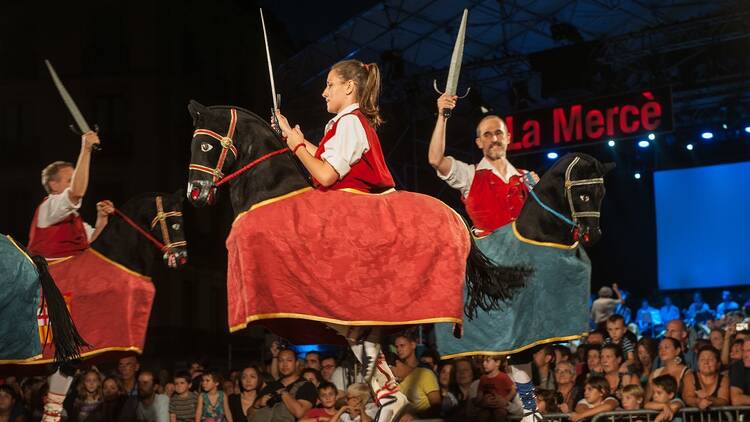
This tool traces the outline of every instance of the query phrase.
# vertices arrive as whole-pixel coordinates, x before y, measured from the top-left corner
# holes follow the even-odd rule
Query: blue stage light
[[[558,158],[558,153],[554,152],[550,152],[547,154],[547,158],[553,160]]]
[[[707,131],[702,133],[701,136],[704,140],[710,140],[714,138],[714,134],[711,132]]]
[[[634,178],[638,180],[641,179],[641,174],[640,172],[636,172],[634,175]]]
[[[648,139],[653,141],[656,138],[655,134],[651,133],[649,133],[648,138]]]
[[[690,151],[692,151],[694,148],[693,144],[690,143],[686,145],[686,149]]]
[[[616,143],[615,140],[611,139],[610,139],[607,144],[609,145],[607,146],[614,147]]]
[[[750,133],[750,126],[746,126],[744,129],[746,133]]]
[[[642,140],[638,142],[638,146],[642,148],[646,148],[650,146],[650,142],[646,140]]]

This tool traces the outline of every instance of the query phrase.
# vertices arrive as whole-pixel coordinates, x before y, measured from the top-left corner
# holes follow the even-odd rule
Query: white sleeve
[[[334,136],[326,142],[324,151],[320,156],[327,162],[338,172],[340,180],[351,170],[351,166],[361,159],[362,155],[370,149],[365,131],[358,117],[354,115],[345,115],[339,119]]]
[[[451,166],[447,175],[442,175],[439,170],[436,170],[438,177],[446,182],[451,187],[460,191],[463,198],[467,197],[472,184],[475,173],[475,166],[465,163],[450,156],[446,156],[451,162]]]
[[[37,220],[37,227],[44,228],[53,225],[61,221],[71,214],[75,213],[81,206],[82,200],[77,204],[73,204],[69,197],[70,188],[66,188],[61,194],[50,194],[44,202],[40,205]]]
[[[94,233],[95,229],[92,226],[85,222],[83,222],[83,226],[86,233],[87,239],[90,242]]]

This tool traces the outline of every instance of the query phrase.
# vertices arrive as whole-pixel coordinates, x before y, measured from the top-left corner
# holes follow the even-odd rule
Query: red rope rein
[[[271,157],[282,154],[286,152],[290,151],[288,147],[285,147],[266,154],[251,162],[241,168],[230,174],[225,176],[215,184],[216,188],[228,182],[242,173],[257,165]]]
[[[155,245],[160,251],[164,251],[167,247],[165,245],[142,228],[136,223],[126,215],[119,210],[115,208],[114,213],[120,217],[128,224],[141,234],[147,239]]]

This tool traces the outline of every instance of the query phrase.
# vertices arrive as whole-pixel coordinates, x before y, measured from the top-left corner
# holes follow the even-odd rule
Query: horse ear
[[[206,107],[196,101],[191,99],[188,105],[188,109],[190,113],[194,123],[196,122],[199,116],[207,110]]]
[[[603,163],[602,165],[603,169],[603,173],[601,174],[606,174],[612,170],[616,167],[616,164],[613,162],[609,162],[607,163]]]

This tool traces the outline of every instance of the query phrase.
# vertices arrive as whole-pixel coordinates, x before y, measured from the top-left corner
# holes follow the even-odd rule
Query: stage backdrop
[[[736,163],[656,172],[654,176],[657,231],[658,281],[660,289],[687,289],[750,284],[750,259],[748,254],[750,240],[750,162]]]

